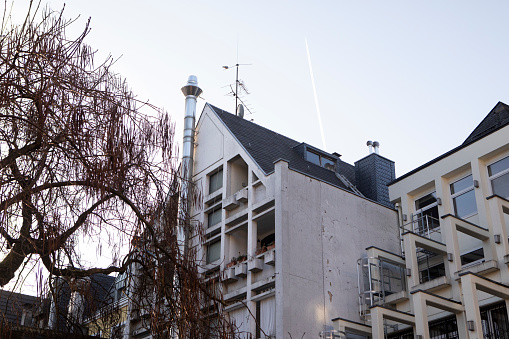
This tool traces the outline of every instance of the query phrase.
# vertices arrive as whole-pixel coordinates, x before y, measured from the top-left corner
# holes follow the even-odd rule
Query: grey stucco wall
[[[283,160],[276,164],[276,237],[277,261],[282,264],[277,268],[276,293],[277,304],[283,306],[283,312],[277,311],[278,337],[287,338],[289,333],[295,338],[301,338],[305,332],[304,338],[315,338],[325,325],[332,325],[331,319],[337,317],[360,321],[358,311],[357,260],[365,254],[365,248],[369,246],[377,246],[398,254],[399,248],[397,215],[395,211],[345,191],[290,170]]]

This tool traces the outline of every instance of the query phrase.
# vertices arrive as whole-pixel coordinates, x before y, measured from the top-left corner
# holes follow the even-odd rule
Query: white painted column
[[[413,306],[413,312],[415,316],[415,330],[414,335],[423,335],[423,338],[430,338],[429,330],[427,308],[426,302],[420,293],[412,294]]]
[[[372,335],[372,339],[385,339],[384,332],[383,313],[377,308],[376,307],[372,309],[371,317]]]
[[[483,339],[482,325],[481,321],[480,312],[477,289],[475,285],[472,281],[470,275],[466,275],[461,277],[461,286],[463,294],[463,302],[465,310],[466,321],[474,321],[474,331],[468,331],[468,339]]]

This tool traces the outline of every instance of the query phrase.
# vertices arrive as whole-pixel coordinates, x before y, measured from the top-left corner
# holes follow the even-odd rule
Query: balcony
[[[392,304],[408,298],[408,293],[406,293],[406,281],[405,268],[403,264],[390,261],[383,258],[375,257],[365,257],[358,260],[357,265],[358,275],[359,297],[360,314],[362,319],[368,320],[370,312],[370,308],[376,306],[384,306],[388,304]]]
[[[437,241],[441,242],[440,225],[440,221],[439,219],[429,215],[424,215],[418,218],[415,217],[409,222],[400,227],[401,229],[401,235],[407,232],[411,232],[423,237]]]

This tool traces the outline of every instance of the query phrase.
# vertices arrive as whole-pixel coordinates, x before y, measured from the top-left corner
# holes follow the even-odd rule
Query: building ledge
[[[225,225],[228,226],[232,226],[238,224],[247,220],[248,218],[248,209],[243,209],[245,210],[240,211],[232,216],[226,219],[225,221]]]
[[[208,195],[204,198],[204,204],[209,206],[215,204],[222,199],[222,189],[220,189]]]
[[[412,290],[416,290],[431,291],[447,286],[450,286],[450,280],[447,276],[444,276],[416,285],[412,287]]]
[[[271,288],[275,286],[275,280],[274,276],[267,278],[256,282],[251,285],[251,290],[256,292],[261,291],[266,289]]]
[[[247,291],[247,287],[244,287],[224,295],[224,300],[227,301],[232,301],[236,299],[245,299],[245,296]]]
[[[385,304],[395,304],[409,299],[409,295],[407,291],[404,290],[402,291],[385,296],[384,300]]]
[[[469,272],[476,274],[485,274],[498,270],[498,262],[495,260],[488,260],[490,261],[485,261],[463,269],[455,273],[454,276],[455,280],[460,280],[460,276],[464,273]]]

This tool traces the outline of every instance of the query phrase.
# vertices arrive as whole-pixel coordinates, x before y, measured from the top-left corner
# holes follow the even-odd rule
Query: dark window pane
[[[453,194],[461,191],[465,189],[473,186],[473,180],[472,175],[470,175],[466,177],[455,182],[451,184],[451,193]]]
[[[461,256],[461,264],[464,265],[471,263],[484,258],[484,255],[483,248],[479,248],[481,249],[476,250]]]
[[[504,158],[494,163],[489,166],[488,167],[489,176],[491,176],[501,172],[509,168],[509,157]]]
[[[221,241],[217,241],[217,242],[212,243],[207,246],[207,263],[211,263],[215,261],[220,259]]]
[[[454,209],[456,214],[459,218],[463,218],[465,216],[470,215],[478,211],[477,209],[474,189],[458,196],[453,199]]]
[[[416,209],[418,210],[437,202],[436,195],[436,193],[434,192],[432,193],[427,195],[415,201]]]
[[[320,166],[320,156],[318,154],[308,151],[307,152],[306,160],[311,162],[315,164]]]
[[[497,178],[492,180],[493,195],[494,194],[498,195],[506,199],[509,199],[509,173],[507,173]]]
[[[221,222],[222,218],[222,210],[220,209],[217,210],[212,212],[208,214],[208,226],[209,228]]]
[[[218,172],[212,175],[210,175],[209,180],[209,194],[214,192],[223,187],[223,172],[224,171],[220,170]]]
[[[431,267],[429,267],[419,272],[420,274],[420,283],[423,283],[440,277],[445,276],[445,267],[444,263],[442,263]]]

